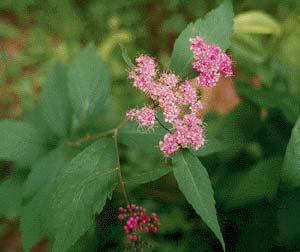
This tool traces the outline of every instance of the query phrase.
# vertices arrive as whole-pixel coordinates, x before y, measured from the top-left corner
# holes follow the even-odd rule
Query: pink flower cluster
[[[190,42],[191,44],[190,48],[193,52],[195,61],[192,64],[194,69],[199,72],[199,76],[197,78],[198,83],[203,86],[211,87],[216,85],[220,78],[221,72],[227,77],[231,77],[233,75],[231,58],[217,46],[213,44],[206,44],[203,39],[199,36],[194,38],[190,38]]]
[[[126,115],[127,116],[129,120],[137,120],[140,126],[146,126],[151,127],[154,125],[155,121],[155,112],[153,109],[146,107],[144,107],[140,109],[133,109],[127,112]]]
[[[158,72],[157,65],[154,59],[145,55],[140,55],[136,60],[136,65],[129,73],[129,79],[133,79],[133,85],[152,99],[152,105],[138,109],[133,109],[127,112],[127,116],[129,120],[137,120],[140,126],[144,126],[153,127],[156,120],[155,109],[161,109],[166,123],[171,123],[172,127],[168,131],[162,140],[159,142],[160,150],[167,156],[175,152],[181,148],[186,148],[190,146],[197,150],[204,144],[203,124],[199,114],[203,108],[202,103],[198,96],[199,89],[199,85],[193,85],[191,81],[187,80],[181,82],[178,76],[172,73],[165,72],[161,73]],[[219,79],[222,71],[226,77],[232,76],[231,60],[220,48],[214,45],[205,44],[200,36],[190,40],[191,42],[191,49],[194,53],[195,63],[194,61],[193,66],[201,75],[197,78],[201,85],[208,86],[214,86]]]
[[[133,241],[135,242],[139,240],[137,233],[139,231],[146,233],[151,232],[155,233],[158,231],[158,227],[160,224],[156,213],[151,213],[151,215],[150,216],[146,214],[146,209],[142,207],[137,206],[134,204],[132,204],[127,206],[126,208],[121,207],[119,208],[120,214],[118,215],[118,219],[121,220],[125,220],[124,230],[126,234],[128,239]]]

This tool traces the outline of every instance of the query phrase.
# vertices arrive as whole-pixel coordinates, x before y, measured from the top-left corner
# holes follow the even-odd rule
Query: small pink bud
[[[124,208],[123,207],[119,207],[119,211],[122,212],[124,211]]]
[[[119,214],[118,217],[119,220],[123,220],[124,219],[124,215],[123,214]]]
[[[137,241],[137,236],[135,235],[133,235],[132,238],[133,241]]]
[[[146,215],[142,215],[142,218],[141,216],[142,221],[146,221],[146,223],[149,219],[148,215],[144,214]]]
[[[154,211],[151,215],[151,217],[155,219],[156,217],[157,219],[157,215]]]
[[[153,227],[152,230],[153,233],[155,233],[159,230],[155,227]]]
[[[144,230],[145,233],[149,232],[149,228],[147,227],[145,227]]]
[[[130,241],[132,239],[132,235],[130,234],[128,234],[127,237]]]

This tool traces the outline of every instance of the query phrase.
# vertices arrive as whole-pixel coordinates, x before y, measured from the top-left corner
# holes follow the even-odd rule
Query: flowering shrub
[[[158,55],[150,56],[143,54],[135,57],[134,65],[123,47],[122,55],[127,65],[130,84],[122,87],[111,74],[106,62],[98,55],[98,47],[88,44],[68,66],[56,62],[50,69],[43,83],[41,96],[34,109],[21,120],[1,120],[0,125],[0,157],[10,169],[3,172],[3,180],[0,184],[0,214],[19,220],[19,227],[24,251],[30,251],[32,247],[42,241],[46,244],[49,252],[98,251],[96,243],[104,243],[100,251],[148,251],[171,251],[174,247],[180,251],[220,251],[226,248],[230,251],[269,251],[284,248],[297,252],[299,241],[298,219],[290,216],[297,216],[299,208],[299,125],[300,103],[295,88],[285,87],[283,82],[290,78],[289,73],[279,72],[275,57],[264,63],[273,65],[272,71],[265,70],[269,65],[261,66],[258,79],[249,79],[247,75],[239,73],[246,67],[235,59],[242,53],[248,57],[238,43],[243,39],[251,43],[254,38],[236,32],[242,27],[233,26],[233,10],[231,1],[225,0],[222,4],[205,16],[188,25],[175,41],[169,64],[159,67]],[[235,87],[240,95],[239,104],[231,111],[224,115],[207,111],[206,92],[230,84],[234,75]],[[138,92],[143,94],[143,106],[137,97]],[[225,98],[228,85],[220,92]],[[257,84],[258,88],[254,88],[244,83]],[[233,74],[233,59],[237,67]],[[260,234],[269,238],[261,241]],[[177,187],[184,197],[180,198]],[[291,233],[291,226],[297,226]],[[178,245],[184,240],[184,246]],[[230,53],[225,52],[230,46]],[[126,74],[125,66],[122,71]]]

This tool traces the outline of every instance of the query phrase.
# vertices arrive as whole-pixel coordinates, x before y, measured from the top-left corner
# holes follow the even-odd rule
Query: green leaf
[[[161,155],[161,153],[159,149],[159,141],[162,140],[166,132],[162,127],[158,126],[153,129],[147,129],[137,126],[139,125],[135,122],[130,122],[126,124],[126,126],[119,130],[118,138],[118,142],[119,142],[142,152],[149,154]]]
[[[20,226],[23,246],[25,250],[29,249],[44,236],[49,233],[45,222],[48,212],[44,210],[49,208],[49,200],[55,188],[60,175],[67,166],[74,155],[77,151],[71,149],[64,145],[62,145],[38,159],[33,165],[30,173],[24,184],[23,191],[23,198],[30,201],[22,208],[21,217],[21,224]]]
[[[215,138],[207,138],[204,146],[202,147],[197,151],[194,153],[199,157],[203,157],[217,153],[228,150],[230,147],[221,141]]]
[[[212,43],[216,44],[225,50],[229,47],[232,33],[233,19],[233,11],[232,4],[230,0],[225,0],[219,7],[212,11],[207,14],[203,19],[199,19],[194,23],[190,23],[186,28],[179,36],[175,42],[171,58],[170,69],[183,78],[191,78],[196,76],[193,70],[192,66],[193,58],[193,54],[190,48],[189,38],[197,36],[202,36],[207,43]]]
[[[49,192],[51,185],[48,181],[48,184],[42,188],[36,196],[27,204],[21,209],[20,228],[23,247],[26,252],[43,237],[47,234],[47,230],[45,226],[45,220],[46,215],[45,211],[48,207]],[[54,183],[53,178],[49,179]]]
[[[163,33],[178,33],[184,29],[186,25],[186,22],[183,15],[181,14],[175,14],[177,15],[173,15],[167,19],[162,23],[162,25],[161,29]]]
[[[231,49],[232,55],[236,62],[239,62],[239,66],[240,65],[249,72],[252,73],[259,70],[255,69],[258,64],[261,70],[261,68],[260,64],[262,64],[268,55],[261,37],[254,36],[250,34],[236,34],[233,38],[231,46]]]
[[[300,214],[299,216],[300,208],[300,192],[299,187],[297,190],[282,193],[279,198],[279,202],[278,206],[277,215],[279,234],[279,239],[282,243],[290,245],[294,243],[299,244],[300,228]]]
[[[48,183],[49,183],[49,179],[53,179],[56,178],[59,172],[66,167],[76,152],[76,151],[67,147],[63,145],[44,155],[40,158],[32,165],[31,172],[27,178],[24,184],[23,191],[23,197],[27,198],[31,198],[36,194]]]
[[[130,184],[141,184],[148,183],[152,181],[154,181],[167,174],[173,170],[172,167],[165,167],[161,165],[156,165],[154,169],[140,172],[136,172],[136,170],[134,171],[134,175],[131,174],[131,176],[124,176],[124,182]]]
[[[216,193],[216,197],[217,201],[222,201],[224,209],[229,209],[238,207],[264,199],[272,199],[276,194],[279,183],[282,164],[282,157],[270,157],[272,158],[265,159],[259,162],[248,170],[246,171],[237,172],[228,176],[224,178],[220,185],[217,186]]]
[[[245,83],[237,82],[236,84],[236,88],[239,93],[254,103],[260,106],[268,108],[276,108],[282,112],[289,122],[294,123],[298,118],[300,114],[300,98],[289,95],[287,92],[279,91],[273,88],[266,88],[256,89]]]
[[[132,68],[134,65],[131,60],[129,56],[128,55],[127,51],[124,45],[120,43],[119,44],[122,54],[122,56],[124,60],[128,67]]]
[[[23,165],[27,165],[32,163],[39,155],[43,153],[44,149],[42,145],[42,140],[37,132],[32,125],[26,122],[22,122],[5,120],[0,122],[0,160],[9,160],[18,162]]]
[[[18,178],[11,176],[0,183],[0,216],[5,216],[9,218],[13,218],[17,217],[20,213],[22,199],[21,194],[22,196],[22,181]]]
[[[208,174],[205,168],[198,159],[198,158],[191,153],[187,150],[185,150],[176,154],[173,159],[174,168],[173,168],[175,177],[177,181],[179,187],[185,196],[187,200],[193,207],[197,213],[213,232],[220,241],[225,252],[225,245],[220,228],[217,217],[214,198],[213,194],[213,190],[211,184]]]
[[[98,55],[95,47],[93,44],[89,44],[77,57],[70,67],[68,75],[68,85],[71,102],[79,120],[81,124],[85,122],[89,116],[93,113],[97,105],[104,103],[108,95],[110,88],[111,75],[107,66]]]
[[[81,252],[92,251],[96,251],[97,249],[97,237],[94,230],[95,229],[94,225],[91,229],[92,230],[88,230],[67,252]]]
[[[41,108],[44,118],[48,125],[56,135],[62,138],[67,136],[69,131],[72,114],[71,107],[69,100],[68,94],[67,79],[67,72],[66,68],[63,64],[57,63],[50,69],[43,85],[41,99]]]
[[[270,15],[262,11],[258,10],[251,10],[253,11],[249,11],[241,13],[234,18],[234,33],[249,33],[264,34],[268,34],[279,35],[281,32],[281,27],[277,20],[275,19]]]
[[[253,252],[272,251],[273,246],[276,241],[278,230],[276,219],[276,212],[274,207],[270,205],[264,204],[259,205],[255,205],[252,209],[251,213],[247,208],[246,212],[247,216],[238,214],[244,219],[244,224],[239,226],[239,233],[235,247],[237,251],[249,252]]]
[[[286,187],[296,187],[300,186],[300,117],[299,117],[292,131],[292,132],[287,148],[284,159],[283,167],[281,177],[281,179],[283,183]]]
[[[253,140],[253,138],[257,132],[260,127],[259,110],[254,106],[252,106],[246,103],[243,103],[235,108],[221,120],[218,131],[215,135],[216,139],[220,141],[224,147],[223,151],[225,156],[231,157],[235,155],[241,151],[246,145],[248,143]]]
[[[107,198],[110,197],[117,181],[117,168],[113,139],[108,139],[104,138],[96,142],[88,147],[76,156],[71,162],[60,174],[55,188],[52,194],[49,205],[47,222],[51,230],[54,237],[52,252],[63,252],[70,248],[94,223],[95,214],[101,212],[105,204]]]
[[[105,204],[107,198],[110,197],[117,181],[116,161],[113,140],[108,138],[103,138],[94,143],[86,148],[80,153],[74,157],[68,165],[63,165],[63,161],[56,162],[62,165],[49,181],[33,198],[23,209],[21,219],[21,227],[23,244],[25,249],[29,249],[35,243],[43,236],[47,234],[52,244],[52,252],[62,252],[66,251],[82,237],[94,224],[95,214],[101,212]],[[54,158],[55,153],[52,153],[52,158]],[[64,154],[60,153],[56,154],[60,156]]]
[[[55,145],[57,140],[58,140],[56,136],[50,128],[43,115],[41,106],[38,104],[36,105],[34,109],[27,114],[25,114],[26,122],[30,123],[35,129],[38,133],[43,139],[43,143],[44,142],[53,146],[54,145]]]

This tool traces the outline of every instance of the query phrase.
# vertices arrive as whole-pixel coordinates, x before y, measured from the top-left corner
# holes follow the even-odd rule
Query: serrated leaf
[[[30,200],[22,209],[20,223],[21,235],[24,249],[28,250],[45,235],[50,233],[45,222],[48,212],[44,210],[49,208],[49,200],[56,186],[56,184],[61,173],[69,163],[73,155],[78,151],[69,148],[63,145],[39,158],[33,165],[27,180],[25,181],[23,189],[23,198]]]
[[[53,179],[57,177],[58,173],[67,166],[71,159],[73,155],[75,155],[76,151],[67,147],[63,145],[44,155],[40,158],[32,165],[31,172],[28,177],[24,184],[23,189],[23,198],[29,198],[33,197],[37,193],[38,193],[40,189],[48,183],[49,183],[49,179]]]
[[[223,203],[223,207],[227,209],[237,208],[250,203],[256,202],[263,199],[272,199],[276,194],[279,183],[280,177],[280,173],[282,165],[282,157],[270,157],[272,158],[265,159],[259,162],[248,170],[234,173],[225,178],[217,188],[216,192],[216,196],[217,200]]]
[[[193,207],[197,213],[213,232],[221,243],[225,252],[225,245],[218,221],[217,216],[215,205],[214,194],[208,174],[205,168],[201,163],[198,158],[191,153],[187,150],[185,150],[176,154],[173,159],[173,165],[174,175],[177,181],[179,188],[183,193],[188,201]]]
[[[31,124],[42,138],[43,138],[45,143],[51,142],[51,145],[57,141],[57,138],[53,132],[49,127],[47,122],[45,120],[42,111],[41,106],[38,104],[34,109],[27,114],[25,115],[26,121],[27,122]]]
[[[71,162],[60,174],[55,188],[50,199],[48,216],[46,222],[54,237],[52,249],[52,252],[63,252],[69,249],[91,226],[94,222],[94,215],[102,211],[107,198],[110,197],[117,181],[117,168],[113,139],[109,138],[104,138],[96,142],[85,149],[74,158]]]
[[[45,211],[48,207],[49,188],[50,189],[52,184],[48,184],[44,186],[40,192],[27,204],[21,209],[20,227],[23,249],[27,251],[44,236],[47,234],[47,230],[45,226],[45,215],[46,215]],[[54,180],[50,179],[52,182]]]
[[[48,235],[52,245],[52,251],[63,252],[68,250],[80,237],[86,233],[94,223],[95,213],[99,213],[103,208],[107,198],[110,197],[115,186],[117,178],[116,161],[112,139],[108,139],[104,138],[99,140],[86,148],[71,160],[67,166],[64,161],[57,161],[57,165],[62,165],[56,168],[56,172],[49,177],[49,181],[39,190],[28,204],[23,208],[21,218],[21,232],[24,249],[28,249],[36,243],[43,236]],[[60,157],[70,157],[56,150],[46,158],[52,159]]]
[[[88,231],[67,251],[70,252],[81,252],[92,251],[96,251],[97,249],[97,237],[94,230],[95,228],[94,226],[92,229]]]
[[[284,159],[283,167],[281,177],[283,184],[287,187],[296,187],[300,186],[300,117],[299,117],[292,131],[291,137],[288,144]]]
[[[148,183],[152,181],[154,181],[167,174],[172,171],[172,167],[163,167],[160,165],[155,167],[154,168],[154,169],[146,171],[139,172],[135,172],[135,174],[130,176],[124,176],[124,182],[128,184],[141,184]]]
[[[0,160],[8,160],[15,161],[23,165],[28,165],[32,163],[36,158],[44,152],[44,149],[42,144],[42,140],[37,132],[30,123],[14,121],[5,120],[0,122]]]
[[[81,124],[85,122],[90,114],[92,114],[96,108],[97,104],[103,104],[105,101],[109,92],[110,88],[111,75],[107,66],[103,61],[98,55],[95,47],[93,44],[89,44],[77,57],[74,61],[70,66],[68,76],[68,85],[71,102],[77,116]]]
[[[289,122],[294,123],[298,118],[300,114],[300,99],[297,97],[289,95],[287,92],[279,91],[270,88],[266,88],[256,89],[244,83],[236,82],[236,88],[239,93],[254,103],[260,106],[268,108],[276,108],[282,112]]]
[[[13,218],[17,217],[20,213],[22,199],[21,194],[22,196],[22,184],[20,179],[11,176],[6,179],[0,183],[0,216],[5,216],[9,218]]]
[[[190,23],[186,28],[179,36],[175,42],[171,58],[170,69],[183,78],[183,79],[196,77],[196,75],[192,67],[193,58],[193,54],[190,48],[189,38],[197,36],[202,36],[207,43],[212,43],[216,44],[225,50],[229,47],[232,33],[233,19],[233,11],[232,4],[230,0],[225,0],[219,7],[212,11],[207,14],[203,19],[199,19],[194,23]]]
[[[234,33],[247,33],[266,34],[270,34],[279,35],[281,31],[281,27],[277,20],[275,19],[270,15],[262,11],[258,10],[252,10],[245,12],[241,13],[234,18]]]
[[[49,127],[56,135],[62,138],[67,136],[69,131],[72,114],[71,105],[69,101],[67,82],[67,71],[66,67],[62,64],[56,62],[49,71],[45,81],[44,81],[42,90],[41,99],[41,108],[43,116]]]
[[[145,153],[150,154],[161,155],[161,153],[159,149],[159,141],[162,140],[166,132],[163,128],[159,126],[155,127],[152,129],[147,129],[137,126],[139,125],[135,122],[128,122],[125,127],[124,127],[119,130],[118,138],[118,142],[127,145],[131,148],[133,148]]]

